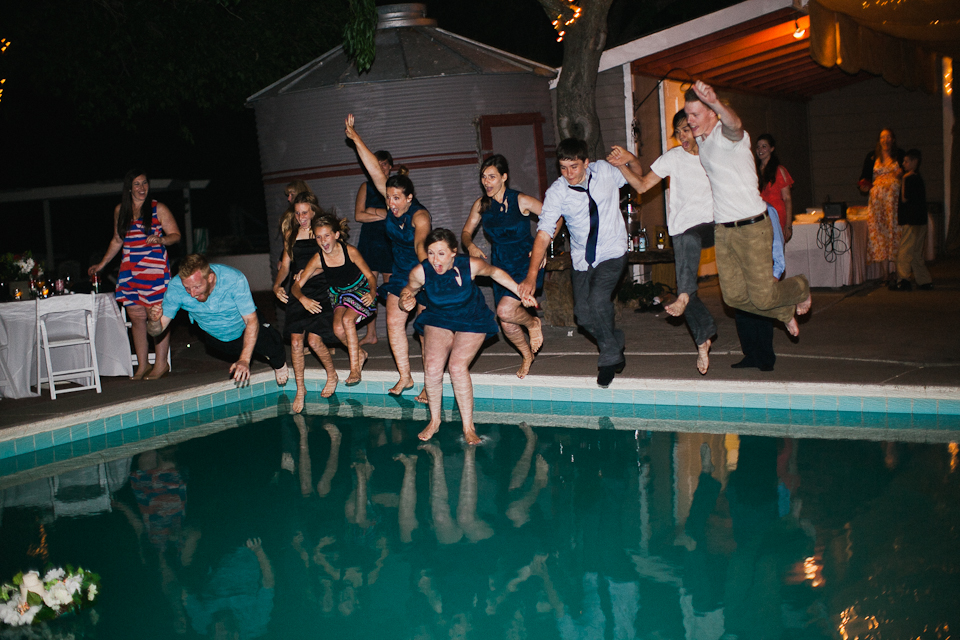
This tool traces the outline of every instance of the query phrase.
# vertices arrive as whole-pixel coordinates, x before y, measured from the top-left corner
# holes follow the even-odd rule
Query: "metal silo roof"
[[[434,21],[426,18],[423,4],[378,6],[380,20],[375,37],[376,57],[370,70],[358,75],[355,64],[347,58],[342,46],[337,47],[248,98],[248,103],[292,93],[355,84],[368,84],[450,76],[511,74],[529,74],[544,78],[554,78],[558,70],[463,37],[436,27]]]

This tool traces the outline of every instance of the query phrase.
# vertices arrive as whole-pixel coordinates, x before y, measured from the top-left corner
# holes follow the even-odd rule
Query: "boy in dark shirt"
[[[912,272],[918,289],[923,290],[932,289],[932,279],[925,265],[924,254],[927,232],[927,207],[924,181],[918,171],[922,160],[921,152],[917,149],[911,149],[906,154],[903,162],[904,174],[902,179],[901,196],[898,212],[898,224],[903,227],[897,259],[897,270],[898,282],[890,286],[891,290],[911,291],[912,287],[909,279]]]

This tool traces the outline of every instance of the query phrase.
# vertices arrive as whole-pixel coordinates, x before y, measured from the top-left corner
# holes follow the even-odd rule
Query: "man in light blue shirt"
[[[236,382],[243,384],[249,379],[251,357],[256,355],[267,361],[274,370],[278,385],[284,385],[288,378],[283,340],[278,332],[270,325],[261,323],[245,276],[240,271],[225,265],[209,264],[204,255],[191,254],[182,261],[178,275],[171,279],[161,305],[148,308],[148,332],[155,337],[165,330],[181,308],[187,310],[191,322],[196,322],[207,335],[206,342],[209,348],[239,359],[230,367],[230,374]]]
[[[535,292],[537,273],[562,216],[569,231],[573,271],[571,276],[574,300],[574,312],[577,323],[597,340],[599,352],[597,384],[605,389],[625,365],[623,332],[616,328],[613,292],[621,278],[627,262],[627,236],[625,223],[619,208],[619,191],[626,183],[624,168],[616,168],[603,160],[589,161],[586,142],[582,140],[568,137],[557,146],[557,155],[561,176],[546,192],[533,249],[527,278],[519,286],[521,296]]]

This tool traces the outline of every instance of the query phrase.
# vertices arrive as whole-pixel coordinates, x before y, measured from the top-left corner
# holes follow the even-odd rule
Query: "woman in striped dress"
[[[148,346],[146,326],[147,307],[161,304],[171,276],[166,248],[180,241],[180,232],[174,217],[168,208],[155,200],[148,200],[149,179],[143,171],[134,168],[125,175],[121,203],[114,209],[114,235],[101,261],[87,270],[90,277],[102,270],[122,250],[122,259],[116,290],[116,298],[125,308],[131,322],[134,347],[138,360],[138,366],[133,379],[158,379],[168,373],[167,356],[169,345],[169,331],[155,342],[155,366],[148,372]],[[148,215],[145,223],[144,204]]]

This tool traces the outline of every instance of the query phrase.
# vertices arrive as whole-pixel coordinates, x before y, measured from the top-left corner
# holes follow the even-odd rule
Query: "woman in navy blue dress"
[[[380,194],[384,196],[390,214],[386,218],[386,231],[392,247],[394,270],[390,280],[379,289],[386,300],[388,339],[400,377],[398,383],[387,392],[393,395],[399,395],[405,390],[414,387],[409,360],[409,348],[405,327],[413,308],[403,309],[398,305],[399,295],[406,285],[410,271],[427,257],[424,242],[431,229],[430,213],[416,200],[412,181],[407,176],[397,175],[388,177],[382,170],[374,153],[370,151],[354,128],[354,116],[349,114],[345,123],[345,134],[354,143],[360,159]]]
[[[423,442],[431,439],[439,430],[441,417],[443,371],[448,369],[455,396],[462,420],[464,437],[468,445],[481,443],[473,422],[473,393],[469,367],[484,341],[498,333],[498,327],[494,316],[473,280],[478,275],[491,277],[496,283],[516,295],[518,285],[508,273],[478,258],[458,254],[456,237],[450,230],[439,228],[432,231],[425,240],[428,258],[409,273],[409,281],[402,291],[398,302],[401,309],[411,311],[417,304],[417,295],[422,289],[425,300],[425,309],[415,321],[415,329],[424,334],[424,381],[431,418],[429,424],[418,436]],[[521,301],[529,307],[537,302],[531,295]]]
[[[382,275],[384,284],[389,281],[393,267],[392,255],[389,241],[386,234],[386,219],[388,211],[384,197],[377,190],[371,179],[361,184],[357,194],[355,206],[355,219],[361,226],[357,248],[372,271],[375,285],[379,274]],[[387,150],[377,150],[375,154],[380,168],[385,175],[389,176],[394,166],[393,156]],[[368,323],[366,332],[359,342],[361,346],[367,344],[376,344],[378,340],[376,324],[375,320]],[[401,166],[401,174],[406,176],[406,168]]]
[[[540,215],[542,203],[537,199],[507,188],[509,168],[505,157],[498,154],[485,159],[481,166],[480,179],[485,195],[475,201],[461,234],[461,241],[471,257],[484,259],[488,257],[472,242],[478,226],[482,225],[484,233],[491,244],[490,264],[504,270],[516,281],[521,282],[526,278],[534,237],[531,233],[530,214]],[[535,353],[542,347],[543,338],[541,322],[535,311],[531,312],[522,307],[519,297],[494,282],[494,295],[503,333],[522,355],[522,364],[517,373],[518,378],[524,378],[529,372]],[[537,289],[542,289],[544,272],[541,267],[537,280]],[[529,334],[529,343],[521,328],[526,327]]]

